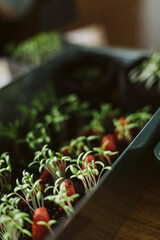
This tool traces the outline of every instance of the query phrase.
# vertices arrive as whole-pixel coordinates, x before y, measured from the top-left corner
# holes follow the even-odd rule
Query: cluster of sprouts
[[[90,135],[92,136],[80,136],[76,138],[71,140],[69,145],[65,146],[62,149],[61,147],[61,152],[65,151],[66,150],[67,150],[69,155],[78,156],[81,152],[85,151],[86,152],[91,150],[92,148],[92,142],[96,140],[99,140],[100,137],[95,135]]]
[[[90,162],[85,162],[84,165],[85,169],[82,169],[81,165],[82,167],[83,162],[87,155],[88,155],[93,152],[91,151],[85,153],[83,152],[81,153],[76,160],[72,160],[70,165],[66,168],[66,172],[69,168],[72,173],[71,177],[69,178],[77,178],[81,180],[83,184],[85,189],[85,193],[87,193],[94,189],[97,185],[104,170],[110,170],[111,168],[110,166],[106,166],[100,161],[94,161],[94,159]],[[95,164],[97,164],[101,166],[101,171],[98,170],[98,168],[95,168]]]
[[[12,169],[10,161],[10,157],[8,153],[4,152],[0,157],[0,183],[1,193],[0,214],[0,238],[4,240],[11,240],[13,239],[18,240],[21,235],[21,234],[31,236],[30,232],[24,228],[24,222],[28,222],[30,225],[32,222],[28,214],[24,212],[22,212],[18,209],[18,205],[20,198],[14,196],[13,198],[12,194],[7,193],[11,190],[11,185],[9,181],[10,179],[10,175],[12,171]]]
[[[57,180],[60,177],[64,177],[66,176],[65,171],[67,161],[70,161],[70,157],[66,156],[64,156],[60,153],[56,152],[56,153],[49,148],[48,147],[47,145],[44,145],[40,151],[36,151],[35,154],[34,161],[28,165],[31,166],[34,164],[39,164],[39,172],[43,172],[42,171],[44,168],[48,170],[53,178],[53,180]]]
[[[121,139],[124,137],[128,142],[129,143],[130,143],[132,139],[131,130],[136,128],[138,129],[142,129],[142,128],[151,117],[153,115],[148,111],[150,111],[150,107],[149,106],[145,106],[143,109],[134,113],[130,114],[124,118],[125,117],[121,117],[118,119],[113,119],[113,124],[114,122],[115,129],[118,133],[118,138]]]
[[[45,200],[53,201],[54,202],[60,206],[65,212],[68,217],[70,217],[72,216],[74,212],[74,207],[73,209],[72,203],[75,199],[79,197],[79,194],[74,194],[70,196],[68,196],[67,191],[65,187],[62,182],[62,179],[64,178],[61,178],[57,179],[53,187],[51,186],[45,189],[45,192],[49,190],[49,189],[53,189],[53,194],[46,197]]]
[[[18,240],[20,236],[25,234],[26,235],[30,237],[32,236],[30,232],[26,229],[24,227],[24,223],[26,222],[30,224],[32,224],[29,214],[25,213],[18,209],[18,203],[20,199],[16,197],[10,197],[9,195],[5,195],[1,198],[0,211],[0,235],[1,239],[6,240],[10,240],[15,239],[13,240]]]
[[[143,60],[141,64],[140,65],[135,67],[130,71],[128,75],[131,82],[134,83],[144,84],[144,85],[146,89],[151,89],[155,84],[157,87],[157,89],[160,89],[160,54],[157,52],[153,52],[147,59]]]
[[[7,127],[0,123],[0,130],[2,129],[2,136],[7,136],[12,140],[16,139],[16,143],[19,142],[27,144],[32,150],[33,161],[29,163],[28,167],[34,167],[42,174],[37,181],[37,176],[24,169],[21,179],[16,179],[15,186],[12,191],[7,179],[12,170],[9,155],[6,151],[0,157],[0,188],[1,192],[0,215],[0,235],[1,239],[8,240],[13,239],[18,240],[24,234],[30,238],[31,234],[26,228],[26,224],[32,224],[32,218],[37,208],[47,208],[48,201],[53,202],[59,209],[63,209],[63,211],[68,218],[73,216],[75,209],[75,205],[83,195],[89,194],[96,189],[104,172],[112,170],[112,157],[116,156],[119,152],[116,145],[115,150],[111,151],[108,146],[112,144],[107,140],[102,144],[102,140],[105,135],[105,131],[113,136],[114,130],[118,132],[119,138],[124,137],[130,141],[131,139],[131,130],[135,128],[142,128],[146,122],[150,119],[151,115],[147,106],[140,111],[129,115],[120,120],[118,109],[112,109],[111,104],[102,104],[100,111],[88,109],[87,102],[81,103],[74,94],[59,100],[55,99],[55,106],[49,96],[43,95],[41,99],[35,99],[31,104],[31,110],[25,106],[21,106],[21,111],[24,115],[21,122],[16,121]],[[72,115],[74,120],[75,117],[86,126],[89,127],[90,132],[86,135],[81,133],[75,138],[71,138],[67,145],[63,146],[61,141],[67,130],[67,124],[70,120]],[[41,220],[37,224],[47,227],[51,234],[54,234],[52,226],[57,222],[54,218],[46,222]],[[31,127],[29,132],[27,128],[23,137],[18,139],[22,121],[26,126]],[[74,183],[79,184],[82,188],[83,194],[74,188]],[[20,211],[24,203],[30,214]],[[43,179],[43,171],[53,178]],[[61,145],[54,149],[54,142],[59,140]],[[90,124],[85,125],[85,121],[89,118]],[[37,120],[38,115],[42,117]],[[106,123],[109,123],[107,130]],[[69,140],[67,138],[65,144]],[[69,192],[69,189],[74,190]],[[45,108],[49,105],[48,109]]]
[[[22,181],[22,183],[21,184],[17,178],[16,182],[17,186],[14,189],[14,190],[13,194],[17,195],[19,197],[28,205],[30,209],[34,212],[34,210],[40,207],[44,207],[44,202],[40,181],[41,183],[41,179],[39,179],[34,182],[33,175],[28,172],[24,170],[22,174],[23,174]],[[28,203],[31,202],[28,200],[32,200],[31,201],[32,204]],[[20,193],[21,191],[21,195]]]

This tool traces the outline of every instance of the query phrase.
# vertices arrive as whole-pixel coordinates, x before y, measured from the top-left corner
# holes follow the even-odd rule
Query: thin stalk
[[[15,194],[23,200],[34,213],[34,210],[28,202],[27,202],[25,198],[23,198],[20,194],[16,193]]]

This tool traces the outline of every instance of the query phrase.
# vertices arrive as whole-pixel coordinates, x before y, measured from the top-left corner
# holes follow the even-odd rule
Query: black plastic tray
[[[70,46],[56,57],[48,61],[44,64],[34,69],[15,80],[10,84],[1,89],[0,90],[0,109],[3,109],[3,111],[0,111],[0,118],[2,121],[8,119],[16,118],[18,113],[17,110],[17,104],[19,103],[26,104],[32,99],[36,92],[42,89],[50,82],[54,85],[56,93],[61,97],[65,94],[66,90],[63,85],[64,84],[59,84],[59,79],[57,79],[57,69],[66,65],[70,61],[74,61],[74,59],[78,59],[85,56],[92,55],[94,59],[98,56],[103,57],[105,62],[105,58],[111,57],[112,61],[115,60],[113,67],[115,74],[116,74],[112,80],[113,81],[113,85],[117,86],[117,81],[118,73],[123,67],[129,64],[140,57],[144,56],[146,53],[146,51],[140,51],[123,49],[115,48],[87,48],[74,46]],[[118,105],[120,106],[121,104],[118,98]],[[96,97],[96,93],[94,92],[94,96]]]
[[[76,207],[76,211],[74,217],[64,229],[61,225],[56,230],[56,237],[50,236],[46,238],[47,240],[56,239],[104,239],[108,240],[112,239],[122,224],[147,184],[154,171],[155,166],[152,155],[154,147],[160,134],[160,108],[145,127],[134,140],[120,156],[112,166],[113,169],[109,172],[106,172],[102,178],[99,185],[95,191],[83,198],[79,205]],[[113,94],[108,99],[106,96],[106,101],[112,101],[112,96],[115,105],[121,107],[119,91],[117,82],[119,75],[119,71],[130,63],[146,54],[146,51],[141,51],[112,48],[101,48],[103,49],[84,48],[73,46],[64,51],[60,55],[21,77],[9,85],[0,90],[0,120],[5,121],[17,118],[18,113],[16,109],[17,104],[21,103],[25,103],[25,104],[31,100],[35,93],[46,86],[48,82],[52,82],[59,97],[65,95],[65,90],[62,84],[60,86],[57,77],[57,70],[69,61],[73,61],[81,56],[92,55],[93,57],[100,56],[107,57],[111,57],[114,62],[114,69],[116,74],[112,80],[115,81],[110,90],[114,89]],[[95,92],[92,94],[96,96]]]
[[[85,198],[83,200],[77,208],[75,216],[69,224],[64,229],[58,228],[57,237],[54,238],[50,236],[46,240],[56,239],[60,240],[65,239],[74,239],[78,240],[83,239],[105,239],[109,240],[114,238],[115,235],[132,209],[138,199],[141,195],[154,175],[157,165],[153,157],[154,147],[158,140],[160,135],[160,108],[148,123],[116,161],[112,166],[112,171],[106,173],[103,177],[97,189]]]

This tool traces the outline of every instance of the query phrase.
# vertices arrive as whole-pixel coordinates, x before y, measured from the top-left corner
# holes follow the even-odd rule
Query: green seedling
[[[43,172],[42,171],[44,168],[48,170],[53,178],[54,181],[58,179],[60,177],[65,177],[66,173],[65,172],[66,165],[68,160],[69,162],[71,158],[67,156],[63,156],[63,155],[57,152],[56,153],[50,149],[49,149],[47,145],[44,145],[41,150],[42,151],[36,151],[35,154],[34,161],[28,165],[31,166],[35,164],[39,164],[39,172]]]
[[[120,112],[120,110],[118,109],[113,109],[111,105],[111,104],[108,103],[108,104],[103,103],[101,106],[100,110],[93,110],[92,115],[93,113],[93,119],[90,124],[91,128],[98,131],[98,132],[102,133],[104,132],[106,127],[105,125],[108,120],[108,119],[112,119],[114,117],[118,116]]]
[[[110,166],[112,165],[111,156],[117,155],[118,153],[118,151],[113,152],[108,150],[104,150],[102,149],[106,147],[105,146],[109,143],[108,142],[107,140],[103,146],[103,148],[101,147],[94,147],[93,150],[95,152],[95,156],[97,157],[104,156],[104,157],[109,165]]]
[[[150,57],[145,60],[138,66],[134,68],[130,71],[128,75],[131,82],[134,83],[144,84],[144,87],[147,89],[151,89],[155,84],[158,90],[160,90],[160,53],[158,52],[153,52]]]
[[[69,168],[72,173],[73,173],[71,177],[69,178],[77,178],[81,180],[83,184],[85,189],[85,193],[87,193],[93,190],[97,185],[104,170],[109,170],[112,168],[109,166],[105,166],[102,162],[98,161],[94,161],[94,160],[90,162],[85,162],[85,167],[84,171],[81,167],[86,156],[93,153],[93,151],[89,151],[86,153],[82,152],[78,157],[76,160],[72,160],[70,165],[66,168],[66,172]],[[95,168],[95,164],[97,164],[101,166],[101,171],[99,172],[98,168]]]
[[[46,197],[45,200],[53,201],[54,202],[60,206],[65,212],[66,214],[69,218],[72,217],[72,216],[74,212],[74,207],[72,206],[72,202],[77,198],[79,197],[79,194],[74,194],[70,196],[67,195],[67,191],[64,185],[60,183],[62,183],[62,178],[60,178],[56,180],[54,187],[51,186],[45,189],[47,190],[44,191],[47,191],[52,188],[53,190],[53,194],[49,196]]]
[[[28,206],[30,209],[30,210],[34,212],[34,210],[40,207],[44,207],[44,200],[43,195],[41,189],[41,183],[40,185],[41,179],[36,180],[34,183],[33,174],[31,176],[30,173],[24,170],[22,174],[23,175],[21,184],[17,178],[16,182],[17,186],[14,189],[14,193],[10,194],[13,195],[15,195],[22,199]]]
[[[12,169],[12,167],[11,166],[9,154],[6,152],[4,153],[0,156],[0,192],[2,193],[4,189],[10,190],[11,189],[11,185],[9,184],[7,178],[8,180],[10,173],[11,175]]]
[[[60,132],[65,121],[67,121],[69,117],[67,114],[64,114],[60,111],[58,106],[56,105],[52,107],[50,114],[48,114],[44,116],[45,122],[47,125],[48,127],[51,124],[53,124],[53,126],[55,130],[55,131],[59,133]]]
[[[114,119],[113,121],[115,128],[115,132],[117,133],[118,137],[119,140],[124,139],[129,143],[131,142],[133,138],[131,130],[136,128],[140,130],[142,129],[147,122],[152,116],[152,114],[148,111],[150,111],[150,107],[149,106],[145,106],[143,109],[136,112],[125,117],[121,117],[118,119]]]
[[[9,196],[5,195],[4,196],[1,200],[2,203],[0,205],[0,235],[1,239],[6,240],[19,240],[21,235],[26,235],[29,237],[33,236],[32,235],[28,230],[24,228],[24,223],[26,222],[30,224],[32,224],[32,222],[28,214],[19,210],[17,207],[20,199],[15,197],[16,198],[10,198]]]
[[[92,135],[87,137],[85,136],[81,136],[77,138],[71,140],[69,145],[65,146],[62,149],[61,147],[61,151],[64,151],[66,149],[68,150],[68,154],[70,155],[75,154],[73,155],[78,156],[81,152],[86,151],[86,152],[91,150],[92,148],[92,141],[100,139],[99,138],[99,136],[93,135],[92,137]]]
[[[49,222],[42,221],[38,221],[37,224],[40,225],[47,227],[49,231],[51,234],[51,235],[55,236],[55,234],[52,229],[52,225],[53,225],[58,221],[51,219],[53,220],[47,221]]]
[[[35,123],[34,130],[30,131],[26,136],[25,140],[32,149],[36,149],[37,145],[42,144],[50,143],[51,140],[47,133],[46,129],[45,124],[41,123],[37,123],[36,125]]]

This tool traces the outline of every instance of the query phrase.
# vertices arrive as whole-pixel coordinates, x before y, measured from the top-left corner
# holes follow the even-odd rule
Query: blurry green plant
[[[9,183],[10,176],[12,171],[12,167],[11,166],[9,154],[7,152],[3,152],[5,153],[1,154],[0,159],[0,194],[2,194],[4,189],[9,190],[11,189],[11,185]]]
[[[44,115],[49,111],[55,102],[57,102],[53,87],[49,84],[48,84],[45,89],[36,93],[34,97],[31,102],[27,105],[23,104],[20,104],[17,106],[20,117],[14,120],[6,122],[0,122],[0,137],[4,137],[13,141],[14,141],[14,144],[18,144],[23,142],[27,142],[31,148],[33,148],[38,144],[42,142],[45,144],[50,142],[49,136],[47,136],[46,128],[45,123],[44,123],[38,120],[43,120]]]
[[[34,130],[28,132],[26,136],[25,140],[28,144],[31,147],[29,148],[35,149],[39,144],[43,144],[50,143],[50,138],[47,134],[47,132],[44,124],[42,123],[37,123],[36,125],[35,123]]]
[[[4,123],[0,122],[0,136],[2,137],[6,137],[10,139],[16,139],[18,136],[18,131],[20,124],[20,123],[19,119],[17,119],[13,122],[9,121],[6,126]]]
[[[160,53],[158,52],[153,52],[150,57],[146,59],[138,66],[137,66],[130,71],[128,75],[131,82],[134,83],[144,84],[145,88],[148,89],[152,88],[155,85],[159,91],[160,89]]]
[[[120,109],[116,108],[118,109],[113,109],[112,105],[109,103],[102,103],[100,109],[101,110],[94,110],[92,111],[93,119],[90,124],[91,128],[100,132],[104,132],[105,131],[107,127],[106,125],[108,121],[108,120],[112,120],[112,118],[118,116],[120,113]]]
[[[50,57],[55,53],[58,53],[63,47],[62,38],[60,33],[58,32],[43,32],[39,34],[18,44],[16,47],[16,45],[12,43],[7,45],[6,47],[6,51],[7,53],[11,53],[11,55],[13,58],[21,60],[30,64],[36,65],[41,63],[43,62]]]

